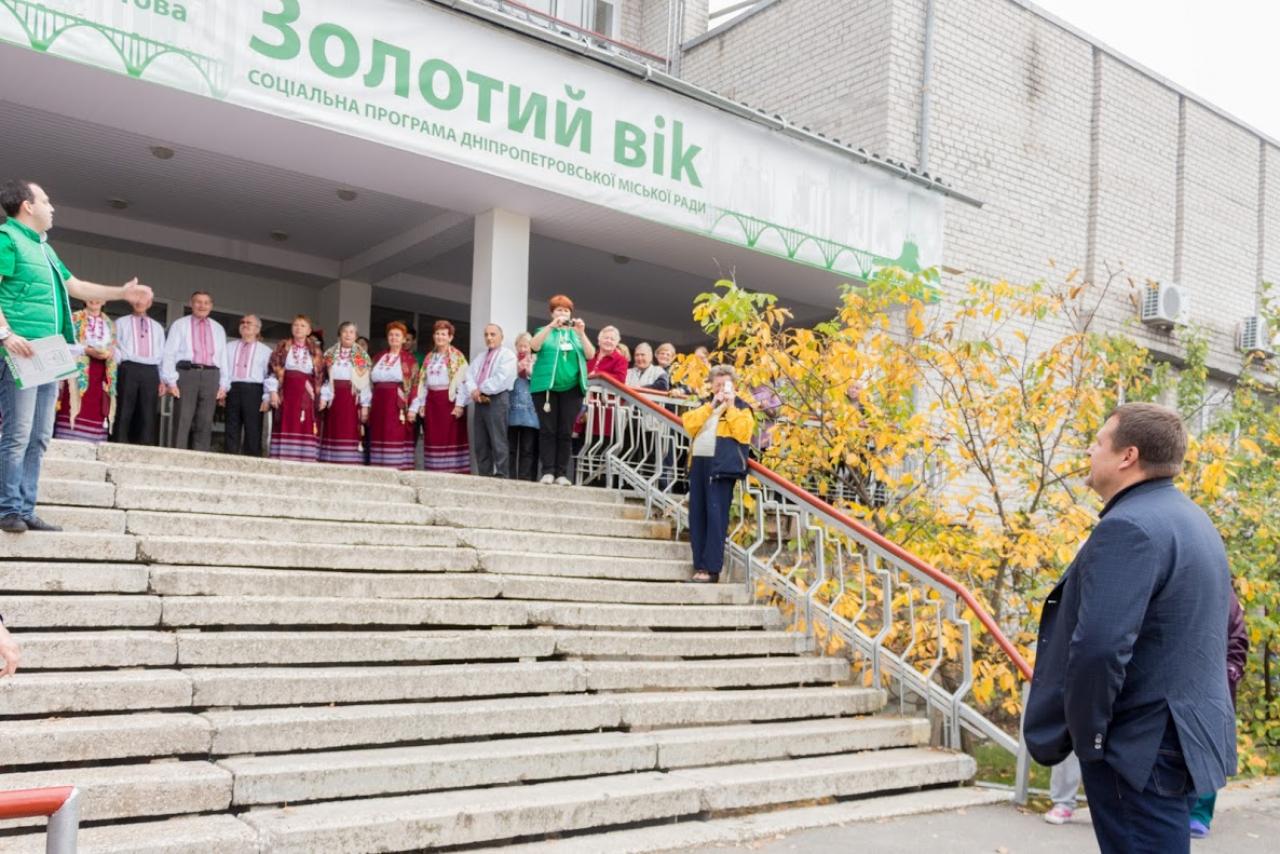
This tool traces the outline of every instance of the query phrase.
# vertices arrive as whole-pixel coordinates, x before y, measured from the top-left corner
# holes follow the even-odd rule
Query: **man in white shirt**
[[[147,314],[153,303],[151,296],[137,296],[131,300],[132,313],[116,320],[116,355],[119,365],[117,381],[118,396],[112,441],[155,446],[158,440],[159,402],[167,389],[160,380],[159,367],[162,360],[165,343],[164,327]]]
[[[213,415],[218,404],[223,403],[230,385],[222,371],[226,356],[226,334],[222,326],[210,317],[213,306],[213,299],[207,292],[197,291],[190,297],[191,314],[174,321],[168,333],[161,370],[161,379],[166,385],[168,394],[175,398],[175,447],[207,452],[211,446]]]
[[[511,392],[515,382],[517,371],[517,361],[514,352],[502,346],[503,332],[499,325],[491,323],[485,327],[484,337],[487,349],[469,363],[458,398],[467,401],[474,411],[472,426],[472,444],[479,476],[509,477],[508,418]]]
[[[268,373],[271,348],[260,342],[261,322],[254,314],[243,316],[239,325],[240,339],[228,345],[224,373],[229,379],[230,388],[226,397],[226,421],[225,448],[228,453],[237,454],[241,452],[248,456],[261,456],[262,414],[268,410],[270,394],[263,390]]]

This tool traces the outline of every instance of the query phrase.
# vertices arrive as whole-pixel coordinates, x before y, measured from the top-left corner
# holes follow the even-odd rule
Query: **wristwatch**
[[[10,328],[6,326],[0,326],[0,342],[3,342],[9,338],[12,334],[12,332]]]

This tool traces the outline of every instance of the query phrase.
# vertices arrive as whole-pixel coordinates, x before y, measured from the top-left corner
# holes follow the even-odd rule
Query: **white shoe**
[[[552,474],[544,474],[541,478],[539,482],[545,485],[550,485],[554,483],[555,479]]]
[[[562,476],[555,479],[555,484],[561,486],[572,486],[573,484],[570,480],[563,476]]]

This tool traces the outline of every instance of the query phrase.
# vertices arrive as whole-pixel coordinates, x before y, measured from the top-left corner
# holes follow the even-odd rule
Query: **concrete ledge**
[[[259,518],[249,525],[242,516],[231,515],[195,514],[183,515],[131,509],[126,517],[128,533],[143,536],[209,538],[360,546],[457,547],[460,541],[456,531],[431,525],[375,524],[346,521],[339,524],[288,518]]]
[[[139,487],[168,487],[180,483],[186,490],[215,491],[290,499],[290,506],[300,501],[338,497],[350,500],[414,503],[416,497],[413,489],[390,482],[340,479],[319,467],[288,475],[266,472],[249,472],[232,469],[129,465],[116,465],[109,467],[108,478],[113,485]],[[342,474],[365,471],[364,467],[345,467],[340,470]]]
[[[630,558],[652,560],[689,562],[691,552],[688,544],[665,539],[660,541],[597,536],[585,534],[561,534],[527,531],[514,535],[509,531],[478,528],[464,528],[457,531],[462,543],[481,550],[498,552],[517,551],[546,555],[587,555],[611,558]]]
[[[125,513],[119,510],[95,507],[49,506],[42,505],[39,510],[39,514],[44,520],[64,528],[67,532],[86,533],[104,533],[121,535],[125,533]]]
[[[147,567],[137,564],[18,561],[0,561],[0,591],[8,592],[73,593],[146,593],[148,589]]]
[[[556,653],[557,641],[555,633],[532,631],[393,632],[218,632],[182,632],[177,635],[179,661],[186,666],[220,666],[242,664],[288,665],[293,664],[397,664],[547,658]]]
[[[479,551],[480,567],[486,572],[508,575],[532,575],[562,577],[665,581],[688,581],[692,574],[692,563],[688,560],[666,560],[587,556],[536,552],[504,551]]]
[[[476,567],[475,553],[467,549],[442,548],[438,549],[385,546],[360,546],[328,545],[321,547],[301,542],[275,542],[150,536],[138,538],[138,558],[146,562],[203,566],[272,567],[295,569],[374,570],[396,572],[464,572]]]
[[[99,594],[95,595],[6,595],[3,600],[7,625],[13,629],[44,628],[129,628],[159,626],[162,604],[158,596]]]
[[[293,462],[209,452],[198,452],[181,449],[153,447],[107,443],[97,447],[97,459],[114,466],[149,467],[167,469],[209,470],[217,472],[242,473],[320,480],[334,480],[396,486],[399,482],[396,472],[372,467]]]
[[[90,457],[73,458],[56,455],[50,452],[43,459],[40,471],[42,484],[45,479],[93,482],[106,482],[108,466]]]
[[[166,596],[241,596],[310,597],[361,599],[491,599],[499,596],[502,589],[502,579],[479,573],[380,573],[292,570],[264,568],[177,566],[153,566],[150,581],[153,592]]]
[[[132,536],[100,533],[67,532],[28,532],[21,534],[0,534],[0,555],[7,559],[44,560],[84,560],[124,562],[137,560],[137,540]]]
[[[210,815],[82,828],[76,839],[82,854],[260,854],[257,835],[248,825],[230,815]],[[12,854],[45,854],[44,833],[7,839],[6,844],[13,844]]]
[[[337,598],[252,596],[225,597],[205,596],[188,597],[169,596],[163,599],[163,624],[170,626],[289,626],[312,625],[459,626],[468,625],[487,628],[493,625],[521,626],[528,623],[527,603],[495,600],[361,599]]]
[[[169,513],[219,514],[268,519],[280,511],[281,502],[277,497],[183,488],[140,486],[118,486],[116,492],[116,507],[124,509],[158,511]],[[348,521],[427,525],[432,523],[434,515],[431,509],[415,504],[386,503],[374,501],[347,501],[328,495],[292,505],[290,511],[300,519],[322,520],[343,523]]]
[[[517,515],[505,510],[439,507],[435,509],[437,524],[472,528],[570,534],[586,534],[609,537],[670,540],[672,536],[670,524],[664,522],[556,514],[523,511]]]
[[[115,486],[108,482],[72,479],[65,480],[48,477],[41,477],[38,487],[38,511],[45,505],[63,505],[93,507],[113,507]]]

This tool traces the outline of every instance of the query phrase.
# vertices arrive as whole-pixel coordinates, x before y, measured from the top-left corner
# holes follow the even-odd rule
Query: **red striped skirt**
[[[90,357],[88,368],[88,386],[81,396],[80,407],[74,426],[70,419],[71,410],[69,384],[77,381],[74,376],[62,384],[53,434],[55,438],[91,442],[105,442],[107,438],[111,399],[104,388],[106,377],[106,362]]]
[[[392,382],[374,383],[367,434],[370,445],[369,465],[404,470],[412,470],[414,466],[413,427],[408,415],[400,402],[401,384]]]
[[[311,462],[317,461],[319,443],[314,399],[308,391],[307,386],[312,377],[311,372],[285,371],[283,385],[280,391],[280,406],[274,413],[270,457],[276,459]]]
[[[447,389],[430,389],[428,393],[425,410],[424,445],[424,466],[425,470],[461,473],[470,473],[470,459],[466,417],[456,419],[452,413],[454,406]]]
[[[318,458],[320,462],[363,465],[364,459],[361,441],[358,400],[353,393],[350,381],[333,380],[333,400],[323,414],[324,423]]]

